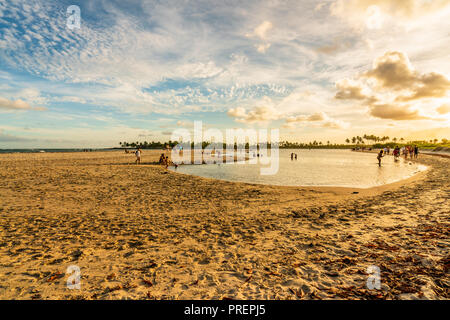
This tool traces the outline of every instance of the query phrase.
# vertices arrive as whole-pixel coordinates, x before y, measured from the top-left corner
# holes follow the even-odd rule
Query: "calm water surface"
[[[279,153],[279,171],[274,175],[261,175],[259,167],[268,167],[268,164],[250,164],[242,162],[238,163],[195,165],[184,165],[171,169],[180,173],[189,174],[203,177],[250,183],[291,186],[333,186],[367,188],[378,186],[408,178],[421,171],[425,170],[426,166],[418,164],[413,161],[402,158],[395,162],[393,156],[385,156],[382,160],[382,166],[378,167],[377,154],[373,153],[353,152],[349,150],[333,150],[281,149]],[[297,153],[299,159],[291,161],[290,153]]]

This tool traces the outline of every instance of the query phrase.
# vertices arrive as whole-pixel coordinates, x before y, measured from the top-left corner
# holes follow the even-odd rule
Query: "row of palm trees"
[[[387,136],[380,137],[373,135],[366,135],[365,133],[363,137],[359,136],[353,137],[350,139],[348,138],[345,140],[347,144],[365,144],[365,140],[368,141],[373,141],[373,143],[390,141],[395,142],[400,141],[398,142],[403,142],[404,138],[397,139],[395,136],[391,141],[390,138],[391,137]]]
[[[307,142],[303,143],[299,142],[282,141],[279,143],[279,147],[282,148],[325,148],[329,147],[334,148],[338,148],[345,147],[345,146],[340,144],[332,143],[328,140],[325,144],[321,141],[317,141],[315,140],[311,142]]]
[[[153,142],[155,141],[149,142],[146,141],[142,142],[137,141],[135,142],[119,142],[119,145],[123,148],[129,147],[132,148],[154,149],[161,149],[169,147],[173,147],[177,145],[178,143],[177,141],[173,141],[169,140],[169,142],[166,142],[162,143],[158,141],[159,142]]]
[[[146,142],[148,141],[140,142],[139,141],[128,143],[130,142],[119,142],[119,144],[123,149],[128,147],[132,148],[155,149],[159,149],[172,148],[176,146],[179,142],[170,140],[167,142]],[[352,139],[348,138],[344,141],[348,144],[358,145],[360,144],[364,145],[369,141],[373,141],[373,143],[384,142],[402,143],[405,141],[404,138],[397,139],[396,137],[392,138],[391,140],[389,136],[380,137],[373,135],[366,135],[361,136],[357,136],[350,138]],[[344,145],[338,144],[333,144],[328,141],[327,140],[326,144],[315,140],[311,142],[306,143],[283,141],[279,142],[279,147],[284,148],[307,148],[316,147],[320,148],[327,147],[345,147]],[[204,141],[202,144],[202,148],[206,148],[211,142]],[[429,143],[437,144],[438,138],[433,140],[429,140]],[[428,143],[428,141],[414,141],[414,143]],[[442,143],[446,144],[446,143],[450,142],[446,139],[442,139]],[[248,148],[248,142],[245,147]],[[226,144],[223,144],[225,149]],[[192,147],[194,146],[192,142]]]

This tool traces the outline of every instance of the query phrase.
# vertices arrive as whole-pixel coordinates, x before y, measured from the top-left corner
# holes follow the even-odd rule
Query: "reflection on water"
[[[410,177],[427,168],[410,160],[401,159],[395,162],[393,156],[385,156],[382,160],[382,166],[379,168],[376,153],[353,152],[348,150],[332,150],[282,149],[280,152],[278,173],[274,175],[260,175],[260,166],[265,167],[269,165],[259,164],[237,163],[197,165],[183,165],[176,168],[177,172],[210,178],[251,183],[291,186],[333,186],[367,188],[394,182]],[[295,152],[298,156],[298,160],[291,160],[290,154]]]

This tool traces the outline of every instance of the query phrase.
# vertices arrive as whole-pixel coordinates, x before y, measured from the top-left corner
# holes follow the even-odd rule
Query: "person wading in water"
[[[380,150],[380,151],[377,156],[378,161],[380,168],[381,166],[381,159],[383,156],[383,150]]]

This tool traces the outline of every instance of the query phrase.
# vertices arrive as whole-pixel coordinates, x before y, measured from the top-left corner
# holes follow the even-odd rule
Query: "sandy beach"
[[[450,196],[449,167],[450,159],[420,154],[419,162],[429,166],[428,170],[404,181],[370,189],[295,187],[284,187],[228,182],[191,176],[169,171],[156,164],[161,151],[144,150],[141,165],[134,165],[134,155],[120,152],[0,154],[0,299],[450,299],[450,237]],[[367,267],[377,265],[381,271],[381,290],[367,290]],[[81,289],[68,289],[66,270],[71,265],[79,266],[81,273]]]

